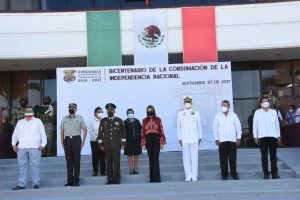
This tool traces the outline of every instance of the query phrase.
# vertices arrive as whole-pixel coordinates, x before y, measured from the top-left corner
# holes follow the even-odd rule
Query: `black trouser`
[[[220,161],[221,173],[223,177],[227,177],[228,175],[228,158],[229,160],[230,170],[231,174],[233,177],[237,176],[236,167],[236,159],[237,149],[236,144],[237,143],[228,141],[226,142],[221,142],[220,146],[219,147],[219,157]]]
[[[66,160],[67,164],[68,182],[77,182],[79,181],[80,169],[80,161],[81,149],[81,145],[82,141],[80,136],[73,136],[72,138],[68,137],[65,137],[64,142],[64,147]]]
[[[101,174],[105,174],[106,170],[105,153],[104,151],[99,148],[99,146],[98,141],[90,141],[91,150],[92,154],[92,158],[93,172],[97,174],[98,173],[99,165],[99,161],[100,163],[100,172]]]
[[[109,182],[113,182],[120,181],[120,153],[121,149],[107,149],[105,148],[106,163],[107,167],[107,181]]]
[[[156,134],[151,134],[146,137],[146,146],[148,154],[149,159],[150,175],[150,182],[159,182],[161,181],[160,176],[159,157],[160,149],[160,136]]]
[[[271,172],[272,176],[277,175],[278,170],[277,163],[277,155],[276,157],[277,151],[277,138],[271,137],[262,137],[264,138],[259,138],[259,144],[261,152],[261,158],[262,166],[264,174],[269,176],[270,173],[268,169],[268,150],[270,154],[271,168]]]

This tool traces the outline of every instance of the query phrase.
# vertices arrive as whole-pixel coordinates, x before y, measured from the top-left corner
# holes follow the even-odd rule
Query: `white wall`
[[[72,57],[87,56],[86,24],[86,12],[63,12],[61,13],[4,13],[0,14],[0,59],[21,58]],[[216,19],[217,41],[218,51],[230,51],[247,50],[294,47],[300,47],[300,1],[294,1],[292,2],[227,6],[222,6],[216,7]],[[171,8],[167,9],[168,47],[170,53],[182,52],[183,45],[182,36],[181,8]],[[134,17],[133,10],[120,11],[121,25],[121,30],[122,54],[127,55],[133,54],[134,50]]]
[[[229,51],[244,50],[263,49],[293,47],[300,47],[300,2],[294,1],[294,2],[259,4],[216,7],[216,12],[217,40],[218,51]]]
[[[71,57],[86,56],[86,21],[86,12],[72,12],[68,13],[6,13],[0,14],[0,58],[34,58],[57,57]]]

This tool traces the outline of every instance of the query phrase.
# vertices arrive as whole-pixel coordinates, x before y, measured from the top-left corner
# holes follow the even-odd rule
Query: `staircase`
[[[298,174],[279,158],[278,164],[280,180],[262,180],[263,175],[261,167],[260,152],[258,149],[238,149],[237,163],[238,173],[241,180],[232,180],[222,181],[220,172],[219,163],[218,151],[214,150],[208,151],[199,151],[199,171],[198,182],[184,182],[184,175],[181,152],[162,152],[160,155],[160,166],[162,183],[149,183],[148,173],[149,171],[147,154],[145,153],[141,156],[138,175],[129,175],[127,159],[124,155],[121,158],[121,175],[122,173],[121,185],[105,185],[106,180],[106,176],[91,176],[92,172],[91,156],[82,156],[81,164],[80,187],[65,188],[64,184],[66,180],[66,163],[64,157],[60,157],[42,158],[40,166],[41,184],[41,189],[37,190],[33,190],[29,182],[26,190],[18,191],[13,191],[10,189],[17,184],[18,174],[17,159],[5,160],[0,160],[0,199],[6,200],[11,199],[53,199],[57,200],[68,199],[102,199],[133,200],[141,199],[170,200],[179,199],[183,200],[188,199],[203,199],[207,200],[214,199],[243,199],[247,200],[270,199],[275,200],[279,199],[292,200],[300,199],[300,180]]]

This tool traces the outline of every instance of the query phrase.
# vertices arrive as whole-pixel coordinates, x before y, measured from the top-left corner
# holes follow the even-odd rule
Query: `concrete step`
[[[258,149],[241,149],[237,151],[237,157],[252,156],[256,157],[260,157],[260,150]],[[203,157],[217,157],[217,159],[219,155],[217,150],[200,150],[199,153],[199,159]],[[175,157],[178,158],[182,158],[182,152],[161,152],[160,154],[160,158],[162,159],[167,158],[171,158]],[[64,162],[65,162],[65,157],[63,156],[60,156],[56,157],[43,157],[42,160],[43,163]],[[0,159],[0,166],[4,165],[17,164],[16,159]],[[88,161],[92,160],[91,156],[89,155],[82,155],[81,158],[82,161]],[[143,152],[141,156],[141,160],[146,159],[148,159],[147,153]],[[121,160],[127,160],[127,157],[123,155],[123,153],[122,152]]]
[[[48,168],[65,168],[66,164],[66,160],[61,160],[50,162],[46,162],[43,158],[40,163],[41,168],[47,167]],[[237,163],[240,164],[250,163],[252,164],[261,162],[261,160],[260,156],[255,156],[249,155],[247,156],[241,156],[237,157]],[[171,156],[167,158],[160,158],[160,164],[163,165],[181,165],[183,161],[182,162],[182,157],[177,157],[173,156],[172,158]],[[219,163],[219,157],[217,156],[202,156],[204,157],[199,157],[198,161],[201,166],[202,162],[204,164],[215,164]],[[14,162],[3,164],[0,165],[0,170],[5,168],[6,167],[18,166],[17,165],[17,161],[18,160],[14,159]],[[91,166],[92,161],[91,159],[87,160],[83,159],[81,162],[81,167],[86,167]],[[141,158],[139,162],[140,165],[148,165],[149,161],[148,158]],[[121,159],[121,166],[125,166],[129,164],[128,163],[127,159]]]
[[[161,200],[166,199],[187,199],[214,199],[233,200],[231,199],[256,200],[277,200],[281,199],[288,200],[294,200],[299,199],[300,191],[300,179],[295,179],[293,180],[254,180],[226,181],[203,181],[187,183],[183,182],[178,182],[154,184],[145,183],[139,184],[104,185],[85,186],[66,188],[62,187],[58,188],[47,188],[43,187],[38,190],[29,189],[21,191],[0,191],[1,198],[7,200],[14,200],[25,199],[38,200],[42,199],[49,200],[57,200],[74,199],[78,200],[85,199],[113,199],[120,200],[157,199]]]
[[[51,177],[47,176],[45,177],[41,176],[41,186],[46,188],[51,187],[62,187],[66,181],[66,173],[63,175],[59,175],[55,174]],[[138,175],[134,175],[122,174],[121,184],[128,184],[145,183],[149,182],[149,177],[148,173],[142,173]],[[107,180],[105,176],[101,176],[93,177],[90,175],[86,176],[80,175],[80,182],[82,186],[104,185]],[[264,174],[260,171],[243,171],[238,173],[241,180],[261,180]],[[162,182],[184,181],[185,177],[183,172],[179,173],[165,173],[161,174],[161,178]],[[221,176],[220,172],[208,172],[202,173],[200,172],[198,176],[200,182],[203,181],[212,181],[221,180]],[[0,190],[8,190],[17,184],[17,177],[12,177],[0,182]],[[280,170],[279,174],[283,180],[286,179],[293,179],[299,177],[291,170]],[[28,185],[30,189],[30,182],[29,180]],[[30,180],[30,175],[27,179]],[[228,179],[231,179],[230,175]]]
[[[41,176],[43,177],[64,176],[66,173],[66,168],[48,169],[50,168],[41,168],[40,173]],[[0,170],[0,180],[4,180],[7,178],[17,178],[18,176],[18,169],[17,165],[12,167],[7,167]],[[163,173],[180,173],[184,171],[183,165],[179,165],[161,165],[160,168],[160,172]],[[212,171],[214,172],[218,172],[220,171],[220,167],[218,163],[214,164],[203,165],[199,165],[199,173],[204,173]],[[261,171],[261,165],[259,164],[239,164],[237,167],[237,171],[250,171],[248,170],[257,171]],[[88,176],[92,174],[92,166],[88,167],[81,167],[80,171],[82,176]],[[139,166],[139,173],[148,173],[149,171],[149,166],[147,165],[142,165],[144,166]],[[283,162],[279,162],[278,165],[279,171],[290,169]],[[129,172],[129,167],[127,166],[122,166],[121,169],[121,173],[124,174],[128,174]]]

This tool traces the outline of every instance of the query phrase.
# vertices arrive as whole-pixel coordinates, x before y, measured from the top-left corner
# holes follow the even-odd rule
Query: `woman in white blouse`
[[[99,175],[98,174],[99,164],[100,162],[100,172],[102,176],[106,175],[106,168],[105,155],[104,151],[99,148],[98,143],[97,137],[101,119],[103,114],[103,110],[99,107],[96,107],[94,111],[94,117],[91,121],[89,125],[90,143],[92,155],[92,159],[93,171],[92,175],[95,176]]]

